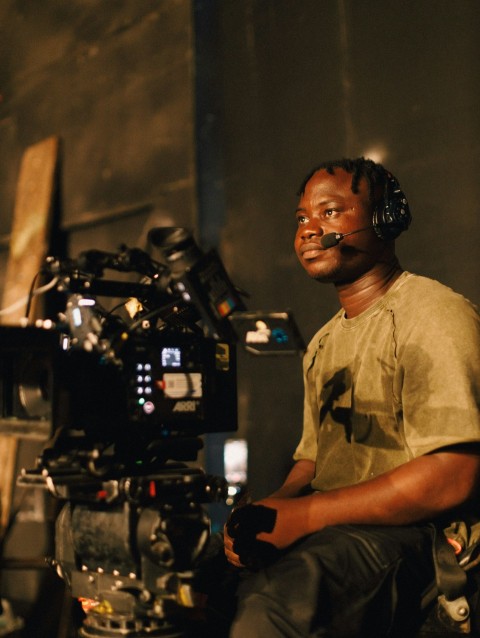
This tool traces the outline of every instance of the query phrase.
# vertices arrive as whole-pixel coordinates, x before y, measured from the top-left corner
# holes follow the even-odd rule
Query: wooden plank
[[[55,187],[59,148],[59,138],[53,136],[27,148],[22,158],[17,185],[15,204],[7,269],[1,307],[6,308],[28,294],[31,285],[47,254],[50,236],[53,213],[52,204]],[[18,441],[15,437],[0,436],[0,524],[5,530],[10,514],[15,477]],[[25,305],[12,313],[0,318],[1,323],[5,325],[17,325],[25,312]],[[35,305],[31,316],[35,317]]]
[[[58,154],[59,142],[58,137],[51,137],[28,148],[23,155],[17,185],[15,205],[5,283],[2,301],[2,308],[6,308],[27,294],[34,277],[38,272],[47,253],[51,227],[52,213],[52,201],[55,184],[55,174]],[[17,324],[24,313],[24,307],[2,318],[4,324]]]

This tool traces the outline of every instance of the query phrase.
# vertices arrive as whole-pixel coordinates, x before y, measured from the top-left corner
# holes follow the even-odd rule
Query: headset
[[[385,181],[384,192],[380,202],[374,208],[371,225],[364,227],[345,233],[332,232],[321,236],[320,243],[323,249],[329,249],[339,244],[345,237],[362,232],[373,229],[376,235],[382,240],[387,241],[391,241],[395,239],[404,231],[408,229],[412,219],[408,202],[396,178],[389,172],[384,169]]]
[[[389,172],[385,171],[386,180],[382,202],[374,208],[372,224],[374,231],[379,238],[386,241],[390,241],[395,239],[404,231],[408,229],[412,219],[408,202],[396,178]]]

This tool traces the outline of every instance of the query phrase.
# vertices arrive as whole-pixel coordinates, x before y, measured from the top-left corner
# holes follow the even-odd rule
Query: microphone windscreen
[[[337,245],[340,241],[342,237],[340,234],[340,236],[336,233],[327,233],[327,234],[321,237],[320,242],[323,248],[326,249]]]

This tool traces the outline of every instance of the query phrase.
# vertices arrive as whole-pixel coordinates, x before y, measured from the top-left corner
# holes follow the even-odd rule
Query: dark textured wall
[[[115,248],[123,241],[145,243],[145,230],[156,223],[194,224],[196,219],[194,158],[193,35],[191,4],[185,0],[115,0],[111,2],[74,0],[68,1],[7,0],[0,5],[0,143],[2,150],[0,165],[0,232],[9,233],[20,157],[26,147],[50,135],[60,135],[63,147],[61,186],[61,217],[63,226],[68,230],[72,255],[87,247]],[[92,219],[101,214],[110,222],[90,226]],[[139,209],[138,215],[130,218],[127,212]],[[115,212],[126,215],[122,220],[115,217]]]

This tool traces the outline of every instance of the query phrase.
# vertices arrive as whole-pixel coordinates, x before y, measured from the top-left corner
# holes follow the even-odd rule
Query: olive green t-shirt
[[[357,483],[372,478],[413,458],[452,444],[480,441],[480,319],[475,307],[463,297],[435,280],[404,272],[384,296],[360,316],[348,320],[341,310],[313,337],[304,359],[305,398],[303,435],[294,456],[295,460],[308,459],[316,462],[316,474],[311,486],[317,490],[327,490]]]

